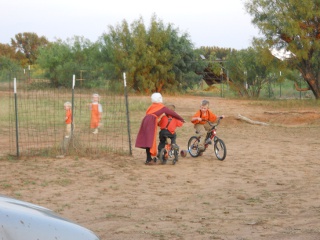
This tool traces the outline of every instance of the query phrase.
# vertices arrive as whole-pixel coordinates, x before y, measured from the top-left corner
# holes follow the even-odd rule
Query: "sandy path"
[[[98,159],[86,159],[74,157],[67,159],[46,159],[34,158],[16,161],[5,160],[1,161],[1,193],[48,207],[96,232],[103,239],[211,239],[239,240],[250,239],[313,240],[320,239],[320,157],[320,121],[316,114],[302,119],[293,114],[286,114],[271,116],[263,112],[271,110],[249,104],[249,101],[241,101],[210,98],[214,112],[227,116],[219,127],[218,134],[226,143],[228,152],[226,160],[221,162],[214,157],[212,149],[208,149],[202,157],[193,158],[189,155],[185,158],[180,158],[177,164],[147,166],[143,164],[145,159],[145,152],[140,149],[133,149],[133,157],[117,156],[105,156]],[[176,103],[177,111],[187,118],[194,113],[202,97],[172,97],[167,100]],[[189,137],[193,134],[192,123],[187,123],[178,132],[178,144],[185,149]],[[253,125],[234,119],[238,113],[251,118],[272,123],[270,126]],[[135,134],[138,129],[131,129]]]

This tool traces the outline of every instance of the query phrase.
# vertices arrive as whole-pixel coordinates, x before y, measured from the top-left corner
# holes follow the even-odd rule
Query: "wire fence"
[[[33,78],[30,73],[26,75],[25,72],[17,73],[4,73],[2,70],[0,81],[0,130],[1,138],[0,142],[1,146],[0,156],[8,155],[19,156],[32,156],[36,155],[49,156],[57,156],[76,153],[77,155],[100,154],[112,152],[123,154],[131,154],[130,128],[128,116],[127,101],[123,84],[119,84],[120,88],[117,92],[122,94],[117,94],[108,87],[107,80],[104,87],[98,89],[92,90],[77,88],[78,81],[75,81],[75,87],[72,89],[73,76],[70,76],[70,88],[49,88],[50,82],[45,79]],[[90,108],[91,98],[93,93],[99,94],[102,107],[102,118],[98,133],[93,135],[93,129],[90,128],[91,112]],[[73,124],[71,137],[67,138],[65,136],[66,125],[64,103],[69,102],[73,103]],[[13,83],[16,78],[16,84]]]
[[[103,154],[111,152],[123,154],[132,154],[131,149],[130,120],[132,124],[138,125],[135,119],[129,119],[128,99],[123,80],[119,80],[116,89],[107,79],[100,89],[90,89],[82,87],[83,79],[81,73],[75,81],[73,89],[74,76],[70,75],[70,88],[51,88],[48,80],[38,74],[34,78],[31,71],[24,71],[8,72],[1,70],[0,75],[0,141],[1,147],[0,156],[12,155],[17,156],[25,155],[30,156],[38,155],[47,156],[72,154],[81,155]],[[267,99],[299,99],[314,98],[310,91],[300,92],[296,90],[292,81],[285,81],[281,83],[268,84],[262,90],[260,96]],[[100,97],[100,103],[103,109],[101,125],[98,134],[93,134],[90,125],[91,112],[89,106],[93,93],[98,93]],[[201,94],[226,98],[236,96],[227,84],[223,83],[208,91],[203,91],[203,85],[192,94]],[[71,138],[65,138],[65,112],[64,105],[65,101],[73,103],[73,129]],[[306,87],[300,83],[299,87]],[[17,81],[14,86],[14,77]]]

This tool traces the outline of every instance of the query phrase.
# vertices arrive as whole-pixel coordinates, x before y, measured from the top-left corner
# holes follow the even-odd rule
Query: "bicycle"
[[[193,136],[189,139],[188,144],[188,151],[192,157],[195,157],[202,156],[210,144],[211,145],[213,142],[214,150],[215,154],[218,160],[223,161],[226,157],[227,152],[226,147],[224,141],[216,136],[217,132],[217,127],[220,123],[220,120],[224,117],[219,117],[217,124],[216,124],[211,123],[213,122],[207,121],[211,127],[211,129],[207,132],[205,140],[204,149],[205,150],[201,151],[199,149],[200,136]]]
[[[173,144],[169,143],[168,138],[166,136],[165,147],[160,150],[159,157],[161,164],[166,164],[168,159],[171,158],[173,158],[172,163],[174,166],[178,160],[179,151],[179,147],[175,144]]]

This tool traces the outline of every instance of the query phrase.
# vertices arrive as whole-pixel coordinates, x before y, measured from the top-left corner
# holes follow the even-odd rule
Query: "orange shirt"
[[[175,118],[173,118],[170,116],[164,115],[160,120],[158,124],[158,125],[162,131],[162,129],[167,129],[170,133],[174,134],[177,127],[181,127],[183,124],[183,122]],[[168,123],[169,119],[171,119],[169,125]]]
[[[71,109],[68,109],[66,110],[65,121],[66,124],[71,124],[72,118],[72,113]]]
[[[90,126],[91,128],[95,128],[99,127],[99,125],[101,118],[102,108],[100,104],[96,102],[95,102],[91,104],[91,119]]]
[[[204,113],[203,114],[201,110],[198,110],[192,118],[197,117],[203,118],[202,119],[202,121],[195,120],[191,122],[194,124],[204,124],[207,122],[205,121],[215,122],[217,120],[217,116],[209,110],[208,110]]]

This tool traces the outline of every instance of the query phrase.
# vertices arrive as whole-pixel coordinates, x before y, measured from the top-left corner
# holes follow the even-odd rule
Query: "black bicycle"
[[[220,123],[220,120],[224,117],[219,117],[217,124],[215,124],[209,121],[207,121],[211,127],[211,129],[207,132],[204,144],[204,150],[200,150],[199,148],[200,136],[193,136],[189,139],[188,144],[188,151],[192,157],[196,157],[204,155],[203,154],[209,146],[213,144],[214,150],[215,156],[216,154],[217,159],[223,161],[226,157],[227,152],[226,147],[224,141],[216,136],[217,132],[217,127]]]

